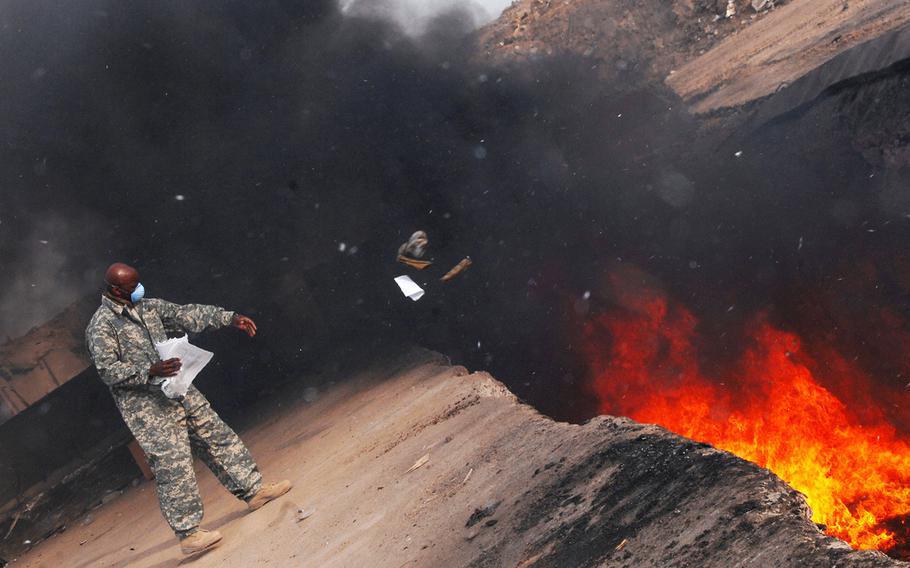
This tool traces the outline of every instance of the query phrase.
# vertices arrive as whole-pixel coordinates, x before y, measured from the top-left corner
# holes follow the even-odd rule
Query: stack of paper
[[[178,358],[182,361],[182,368],[176,376],[168,378],[162,386],[165,395],[171,398],[175,398],[185,396],[194,379],[213,357],[213,353],[189,344],[187,335],[181,337],[169,339],[155,345],[157,351],[162,360]]]

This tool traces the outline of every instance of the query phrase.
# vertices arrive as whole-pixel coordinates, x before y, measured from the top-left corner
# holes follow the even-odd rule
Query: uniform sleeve
[[[158,299],[149,299],[148,301],[157,312],[163,323],[167,332],[176,333],[182,332],[198,333],[204,331],[222,328],[230,325],[235,312],[225,310],[221,307],[199,304],[192,304],[180,305]]]
[[[138,387],[148,384],[149,377],[147,368],[131,365],[121,361],[118,343],[113,331],[108,325],[101,322],[90,325],[86,332],[87,345],[90,355],[102,381],[110,388],[117,388]]]

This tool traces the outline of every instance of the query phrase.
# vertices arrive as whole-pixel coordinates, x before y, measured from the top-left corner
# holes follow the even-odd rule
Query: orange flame
[[[647,293],[637,298],[630,312],[605,314],[591,319],[584,325],[584,351],[594,375],[594,387],[603,413],[621,414],[642,422],[659,424],[678,434],[711,444],[767,468],[805,495],[816,522],[827,525],[827,533],[849,542],[855,548],[888,550],[896,545],[896,536],[882,522],[910,514],[910,446],[880,412],[851,408],[855,403],[868,404],[872,382],[864,373],[836,354],[825,353],[826,368],[835,370],[834,383],[851,385],[859,400],[838,398],[817,379],[819,366],[795,334],[777,329],[760,316],[750,328],[752,341],[728,378],[712,380],[701,374],[694,345],[696,318],[681,307],[670,307],[660,294]]]

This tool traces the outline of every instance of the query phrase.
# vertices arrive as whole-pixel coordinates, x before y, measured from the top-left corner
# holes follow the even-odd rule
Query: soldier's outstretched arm
[[[126,363],[121,361],[117,339],[112,329],[104,323],[99,323],[88,328],[86,334],[87,346],[94,364],[103,382],[111,388],[138,387],[148,384],[149,376],[149,369]]]
[[[143,300],[156,309],[168,332],[198,333],[203,331],[217,329],[230,325],[235,313],[216,306],[197,304],[191,304],[181,305],[158,299]]]

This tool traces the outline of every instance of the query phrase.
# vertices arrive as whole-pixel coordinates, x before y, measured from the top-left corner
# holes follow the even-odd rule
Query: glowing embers
[[[842,538],[856,548],[888,550],[905,539],[891,531],[910,513],[910,447],[906,437],[898,433],[872,401],[870,378],[826,346],[824,360],[813,358],[797,335],[777,329],[759,316],[748,328],[748,347],[724,379],[709,379],[699,371],[695,317],[685,309],[668,303],[662,294],[640,290],[634,299],[621,298],[622,310],[593,316],[584,324],[584,352],[594,378],[594,387],[603,413],[625,415],[642,422],[659,424],[681,435],[712,444],[769,469],[805,495],[816,522],[826,525],[828,534]],[[859,394],[841,399],[831,391]],[[826,382],[817,376],[822,361]]]

